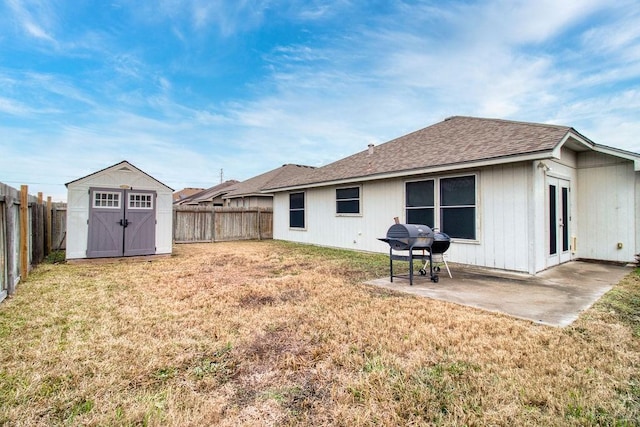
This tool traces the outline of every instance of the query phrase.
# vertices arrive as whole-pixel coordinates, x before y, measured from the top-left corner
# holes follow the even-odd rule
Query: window
[[[300,192],[298,193],[290,193],[289,198],[290,224],[288,225],[292,228],[305,228],[305,192]]]
[[[434,179],[406,183],[405,206],[407,223],[424,224],[430,227],[439,229],[453,238],[476,240],[476,175]]]
[[[406,183],[406,217],[407,223],[414,224],[423,224],[434,228],[434,180],[426,180]]]
[[[452,237],[475,240],[476,236],[476,209],[475,204],[476,202],[475,175],[450,178],[445,178],[440,180],[440,222],[442,231]]]
[[[109,208],[120,209],[120,192],[94,192],[93,205],[94,208]]]
[[[130,193],[129,196],[129,203],[128,207],[138,209],[153,209],[153,201],[152,194]]]
[[[336,214],[360,214],[360,187],[352,187],[346,188],[336,189]]]

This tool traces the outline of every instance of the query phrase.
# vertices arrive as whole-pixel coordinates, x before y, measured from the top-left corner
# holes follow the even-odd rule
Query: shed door
[[[156,208],[155,210],[156,194],[154,191],[127,190],[125,193],[127,201],[125,208],[125,215],[126,227],[124,230],[124,256],[147,255],[155,253]]]
[[[155,253],[155,205],[156,193],[151,191],[116,189],[90,188],[90,211],[88,227],[88,234],[87,257],[90,258],[147,255]]]
[[[110,257],[123,256],[124,228],[121,223],[124,218],[124,190],[118,189],[110,189],[92,188],[90,191],[90,210],[88,228],[88,237],[87,258]]]

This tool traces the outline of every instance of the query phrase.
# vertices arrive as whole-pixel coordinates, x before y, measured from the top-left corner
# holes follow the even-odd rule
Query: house
[[[326,246],[388,253],[388,246],[376,238],[384,237],[395,216],[402,222],[426,224],[450,235],[452,243],[447,255],[453,262],[534,274],[552,266],[574,259],[589,259],[625,263],[633,261],[640,244],[640,155],[594,143],[571,127],[491,119],[457,116],[377,146],[370,145],[366,150],[322,167],[310,170],[304,175],[272,182],[264,191],[274,194],[274,238]]]
[[[175,205],[190,205],[213,206],[223,206],[223,201],[222,197],[232,188],[232,186],[239,183],[239,181],[233,180],[228,180],[219,184],[204,190],[195,193],[174,202]]]
[[[181,200],[191,196],[205,190],[204,188],[197,188],[187,187],[173,193],[173,202],[175,203],[180,201]]]
[[[172,212],[172,189],[125,160],[117,164],[65,184],[68,190],[67,207],[67,231],[66,256],[67,260],[92,258],[168,254],[172,252],[173,217]]]
[[[228,207],[241,207],[252,208],[256,207],[265,208],[272,208],[273,204],[273,194],[266,192],[261,192],[263,188],[270,186],[270,183],[275,181],[292,179],[305,173],[314,167],[292,164],[285,164],[285,165],[236,184],[222,197],[224,201],[224,205]]]

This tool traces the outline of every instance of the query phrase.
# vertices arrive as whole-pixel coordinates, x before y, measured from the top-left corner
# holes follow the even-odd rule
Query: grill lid
[[[388,229],[386,237],[389,239],[402,239],[423,237],[424,238],[433,237],[433,232],[430,227],[420,224],[394,224]]]
[[[430,227],[420,224],[394,224],[388,229],[386,238],[380,240],[389,244],[393,250],[408,250],[412,248],[430,248],[434,240],[434,234]]]

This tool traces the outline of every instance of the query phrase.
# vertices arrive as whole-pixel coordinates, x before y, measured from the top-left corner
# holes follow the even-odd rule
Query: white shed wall
[[[620,262],[634,262],[634,254],[638,253],[638,202],[637,191],[638,173],[634,171],[633,162],[598,153],[580,153],[578,176],[579,181],[578,196],[579,224],[577,236],[577,254],[580,258],[604,260]],[[622,244],[622,248],[618,248],[618,243]]]
[[[536,244],[531,238],[528,210],[535,205],[533,187],[530,176],[533,168],[531,162],[483,168],[477,175],[478,195],[477,206],[478,238],[476,242],[453,242],[447,256],[451,261],[488,267],[527,272],[530,268],[531,245]],[[397,216],[401,222],[405,222],[404,205],[404,179],[391,179],[387,180],[361,183],[362,214],[358,216],[338,216],[335,212],[335,186],[305,190],[306,230],[289,229],[288,193],[276,193],[274,200],[274,238],[318,245],[387,253],[388,245],[376,239],[386,235],[386,231],[393,223],[393,218]],[[544,196],[537,204],[542,204],[540,212],[544,213]]]
[[[172,203],[172,191],[145,174],[134,170],[126,171],[120,169],[126,165],[118,164],[113,167],[73,182],[68,185],[67,210],[67,232],[66,255],[67,259],[75,259],[86,258],[88,231],[89,207],[89,188],[93,187],[110,188],[121,188],[121,186],[128,186],[133,189],[157,191],[156,216],[156,254],[170,254],[172,250],[173,216]]]

